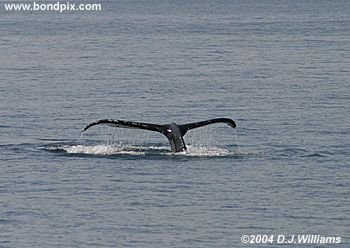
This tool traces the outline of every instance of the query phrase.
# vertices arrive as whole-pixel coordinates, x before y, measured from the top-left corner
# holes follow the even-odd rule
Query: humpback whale
[[[184,140],[184,136],[188,131],[192,129],[197,128],[211,124],[220,123],[224,123],[228,125],[233,128],[236,128],[236,123],[232,119],[226,118],[216,118],[213,119],[197,122],[190,123],[179,125],[173,122],[169,124],[165,124],[163,125],[147,123],[128,121],[122,120],[108,119],[104,119],[98,120],[89,124],[84,128],[82,132],[84,132],[90,128],[96,125],[106,125],[114,127],[140,129],[158,132],[166,136],[170,144],[172,152],[181,152],[187,150]]]

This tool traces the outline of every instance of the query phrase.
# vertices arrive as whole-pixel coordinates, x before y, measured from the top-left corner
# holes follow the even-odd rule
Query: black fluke
[[[102,124],[111,126],[115,127],[126,128],[130,128],[141,129],[159,132],[166,136],[170,144],[172,152],[179,152],[187,150],[183,137],[187,132],[192,129],[197,128],[211,124],[219,123],[223,123],[227,124],[233,128],[236,128],[236,123],[232,119],[226,118],[215,118],[217,119],[212,119],[199,122],[190,123],[181,125],[177,125],[176,123],[167,124],[163,125],[147,123],[136,122],[120,120],[108,119],[104,119],[93,122],[87,125],[83,130],[84,133],[88,129],[93,126]]]

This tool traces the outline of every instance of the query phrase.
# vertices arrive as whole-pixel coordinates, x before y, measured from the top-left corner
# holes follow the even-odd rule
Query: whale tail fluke
[[[233,128],[236,128],[236,123],[232,119],[226,118],[217,118],[209,120],[178,125],[174,123],[162,125],[147,123],[136,122],[120,120],[110,119],[103,119],[93,122],[89,124],[84,128],[82,132],[84,132],[90,128],[97,125],[106,125],[114,127],[125,128],[140,129],[158,132],[166,136],[171,146],[173,152],[177,152],[186,150],[186,146],[183,137],[189,130],[212,124],[219,123],[223,123],[227,124]]]
[[[82,132],[84,132],[88,129],[96,125],[106,125],[114,127],[125,128],[143,129],[146,130],[154,131],[158,132],[163,133],[164,127],[161,125],[153,124],[149,123],[145,123],[128,121],[111,119],[102,119],[97,121],[96,121],[89,124],[84,128]]]
[[[182,136],[184,136],[189,130],[201,127],[212,124],[219,123],[223,123],[227,124],[233,128],[237,127],[236,126],[236,124],[232,119],[226,118],[216,118],[214,119],[206,120],[204,121],[196,122],[180,125],[179,126],[181,133]]]

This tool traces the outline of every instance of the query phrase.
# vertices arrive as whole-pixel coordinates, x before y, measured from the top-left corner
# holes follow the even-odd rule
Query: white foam
[[[63,146],[62,149],[68,153],[71,154],[81,154],[102,155],[114,155],[118,154],[139,155],[144,155],[145,153],[144,151],[140,151],[138,147],[138,149],[133,149],[129,146],[130,147],[111,145],[96,145],[92,146],[80,145],[76,145],[74,146]]]
[[[183,152],[186,153],[183,155],[192,156],[228,156],[233,154],[232,151],[229,150],[224,148],[216,147],[209,147],[191,146],[187,146],[187,151]],[[182,154],[180,153],[179,153],[180,155]]]
[[[169,155],[184,156],[201,157],[205,157],[226,156],[235,155],[235,153],[227,149],[218,147],[197,146],[189,145],[187,147],[187,151],[180,152],[176,153],[172,153],[169,149],[169,147],[163,146],[153,146],[147,147],[127,145],[107,144],[101,144],[97,145],[66,145],[57,147],[50,147],[46,149],[53,151],[58,150],[64,151],[69,154],[79,154],[102,155],[146,155],[148,154],[153,155]]]

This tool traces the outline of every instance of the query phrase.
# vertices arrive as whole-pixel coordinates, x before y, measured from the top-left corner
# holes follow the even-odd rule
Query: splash
[[[61,152],[69,154],[85,155],[106,156],[124,155],[137,156],[157,155],[160,156],[178,156],[201,157],[211,157],[234,156],[238,154],[225,148],[217,147],[213,146],[209,147],[205,146],[197,146],[189,145],[187,151],[176,153],[171,152],[167,146],[151,146],[147,147],[130,145],[103,144],[102,144],[97,145],[66,145],[52,146],[45,148],[48,150],[54,152]]]
[[[69,154],[81,154],[100,155],[118,155],[116,154],[125,155],[145,155],[145,152],[139,149],[140,148],[111,145],[106,144],[108,145],[90,145],[92,146],[84,145],[75,145],[71,146],[67,145],[60,148]]]
[[[198,146],[191,146],[191,145],[187,147],[188,150],[184,152],[184,154],[179,153],[179,155],[192,156],[204,157],[208,157],[227,156],[233,155],[235,154],[231,151],[227,149],[218,147]]]

